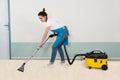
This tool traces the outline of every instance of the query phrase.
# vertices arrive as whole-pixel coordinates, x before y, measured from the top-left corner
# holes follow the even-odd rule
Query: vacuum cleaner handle
[[[50,38],[55,37],[53,36],[58,36],[58,34],[56,33],[52,33],[54,34],[50,34],[49,37]]]
[[[23,63],[26,63],[38,52],[40,48],[35,49],[32,53],[32,55]]]
[[[42,45],[43,46],[47,41],[50,37],[48,37],[44,42]],[[41,47],[38,46],[37,49],[39,50]]]
[[[78,54],[81,56],[86,56],[86,54]]]
[[[103,53],[103,52],[99,50],[95,50],[90,53]]]
[[[25,63],[29,61],[29,59],[30,59],[38,52],[41,47],[36,47],[38,48],[34,51],[33,52],[33,53]],[[52,34],[52,37],[51,35],[46,39],[42,45],[43,46],[48,40],[50,38],[57,35],[58,34]]]
[[[32,55],[24,62],[26,63],[39,51],[41,47],[37,47],[37,49],[33,51]],[[48,37],[44,42],[42,45],[44,45],[50,37]]]
[[[39,51],[41,47],[36,47],[38,48],[34,50],[31,55],[22,65],[23,66],[21,66],[16,70],[23,72],[24,72],[24,67],[27,62]],[[48,37],[44,42],[42,45],[44,45],[50,37]]]

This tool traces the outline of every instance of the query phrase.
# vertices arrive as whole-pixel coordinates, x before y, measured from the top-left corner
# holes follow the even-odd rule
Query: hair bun
[[[45,8],[43,8],[43,12],[45,12]]]

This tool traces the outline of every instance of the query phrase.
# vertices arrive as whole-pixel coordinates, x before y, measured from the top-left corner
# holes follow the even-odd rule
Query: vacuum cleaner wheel
[[[90,69],[93,68],[89,66],[88,68]]]
[[[107,70],[108,69],[107,65],[103,65],[102,68],[103,70]]]

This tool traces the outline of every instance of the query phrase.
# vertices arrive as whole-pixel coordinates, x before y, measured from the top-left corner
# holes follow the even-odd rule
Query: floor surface
[[[73,64],[72,66],[62,65],[60,65],[60,61],[58,60],[56,60],[55,64],[53,66],[49,67],[46,66],[46,64],[50,61],[46,60],[33,60],[29,62],[25,65],[25,70],[26,71],[22,72],[17,71],[18,67],[22,66],[20,65],[25,61],[23,60],[0,60],[0,80],[120,80],[120,61],[109,61],[108,64],[109,69],[106,71],[104,71],[100,69],[89,69],[85,66],[85,62],[83,61],[76,60]]]

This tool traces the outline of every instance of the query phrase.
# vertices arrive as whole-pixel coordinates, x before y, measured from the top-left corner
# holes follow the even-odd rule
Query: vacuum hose
[[[72,60],[73,61],[70,61],[69,56],[67,52],[66,46],[64,44],[64,50],[68,61],[69,65],[72,65],[75,60],[77,56],[85,56],[85,54],[76,54]]]

